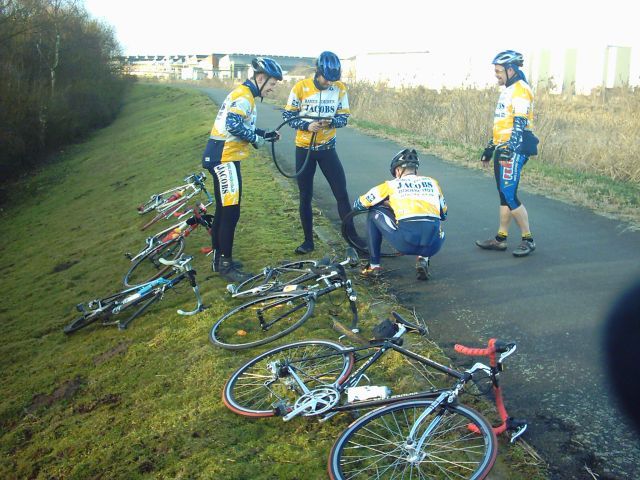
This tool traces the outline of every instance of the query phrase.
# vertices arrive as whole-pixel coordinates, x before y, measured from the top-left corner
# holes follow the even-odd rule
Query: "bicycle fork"
[[[440,413],[433,418],[416,441],[416,437],[423,421],[445,402],[451,396],[451,392],[442,392],[433,402],[430,406],[425,409],[413,424],[410,432],[404,446],[405,452],[407,456],[406,459],[409,463],[416,465],[423,461],[427,454],[422,448],[426,440],[439,425],[447,411],[443,408]]]

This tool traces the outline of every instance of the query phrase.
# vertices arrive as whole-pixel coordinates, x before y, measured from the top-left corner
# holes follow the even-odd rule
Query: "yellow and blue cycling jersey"
[[[294,116],[309,116],[326,118],[332,120],[329,126],[318,131],[313,150],[321,150],[335,147],[336,128],[344,127],[350,114],[347,91],[345,85],[341,82],[337,81],[324,90],[318,89],[314,83],[313,77],[299,81],[295,84],[291,91],[282,117],[287,120]],[[296,146],[309,149],[313,133],[306,128],[314,120],[308,119],[301,119],[290,122],[290,126],[297,129],[295,142]]]
[[[527,130],[533,130],[533,94],[529,85],[522,78],[504,89],[500,95],[494,115],[493,134],[493,142],[495,146],[510,141],[514,127],[514,119],[519,117],[524,119]]]
[[[437,181],[430,177],[414,175],[405,175],[400,178],[387,181],[374,187],[358,198],[354,204],[354,209],[369,208],[388,199],[390,206],[394,213],[397,221],[417,219],[427,217],[445,220],[447,213],[447,208],[442,191]]]
[[[247,81],[230,92],[223,103],[217,115],[210,134],[210,139],[225,142],[221,155],[220,162],[225,162],[242,160],[248,157],[252,148],[251,144],[256,138],[256,122],[257,114],[255,101],[256,87],[252,82]]]

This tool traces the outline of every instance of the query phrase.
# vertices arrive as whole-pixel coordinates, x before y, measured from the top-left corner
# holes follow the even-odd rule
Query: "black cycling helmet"
[[[404,168],[409,167],[418,168],[420,163],[416,150],[414,149],[405,148],[397,153],[393,158],[390,165],[390,171],[391,175],[395,178],[395,172],[396,168],[400,167]]]
[[[316,72],[324,77],[327,81],[338,81],[341,77],[341,63],[338,57],[335,53],[328,51],[323,51],[316,61]]]
[[[283,80],[283,75],[281,66],[274,60],[270,58],[266,57],[257,57],[252,60],[251,64],[254,71],[254,75],[258,73],[264,73],[271,77],[275,78],[280,81]]]
[[[523,66],[523,55],[513,50],[508,50],[500,52],[496,55],[491,64],[504,66],[506,68],[510,66],[514,68]]]

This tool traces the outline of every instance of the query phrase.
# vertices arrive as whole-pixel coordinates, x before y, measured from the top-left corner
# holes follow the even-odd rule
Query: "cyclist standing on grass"
[[[443,194],[437,181],[430,177],[417,175],[419,160],[416,150],[407,148],[397,153],[393,158],[390,165],[390,172],[394,179],[378,185],[356,199],[353,206],[354,210],[362,210],[370,208],[367,221],[370,262],[362,272],[364,276],[377,277],[381,274],[380,257],[381,242],[383,237],[401,253],[418,255],[416,266],[416,275],[419,280],[427,280],[429,276],[429,259],[439,251],[444,241],[445,236],[440,223],[447,218],[447,208]]]
[[[336,129],[346,126],[350,113],[346,86],[340,81],[341,75],[341,63],[336,54],[326,51],[321,53],[316,62],[315,77],[302,80],[295,84],[290,93],[283,115],[284,121],[299,116],[324,117],[319,120],[302,118],[291,121],[288,125],[297,130],[295,141],[296,171],[300,172],[297,178],[299,193],[299,211],[304,237],[303,243],[294,250],[299,254],[305,254],[314,251],[312,202],[314,174],[318,165],[329,184],[337,203],[338,212],[341,220],[351,211],[344,170],[336,151]],[[309,153],[308,163],[300,173]]]
[[[507,249],[507,236],[510,223],[513,218],[521,231],[521,244],[512,252],[515,257],[528,256],[536,247],[530,229],[527,209],[517,198],[517,193],[521,172],[529,157],[537,154],[538,139],[532,134],[533,104],[533,93],[520,68],[523,64],[523,55],[512,50],[508,50],[499,53],[492,62],[499,86],[506,87],[500,95],[494,116],[493,135],[481,157],[482,165],[488,168],[490,160],[494,159],[494,173],[500,198],[499,219],[499,228],[496,237],[482,241],[476,241],[476,245],[483,249],[503,251]]]
[[[283,77],[280,65],[272,59],[259,57],[252,60],[253,76],[230,92],[221,106],[214,123],[203,157],[203,167],[212,172],[216,206],[212,231],[212,244],[213,252],[212,269],[228,280],[234,282],[242,281],[249,276],[239,269],[239,263],[233,262],[232,253],[235,229],[240,216],[240,206],[242,194],[242,180],[240,166],[240,161],[250,156],[251,147],[258,148],[265,143],[265,139],[275,141],[279,139],[279,134],[259,129],[255,127],[257,114],[255,98],[267,95]]]

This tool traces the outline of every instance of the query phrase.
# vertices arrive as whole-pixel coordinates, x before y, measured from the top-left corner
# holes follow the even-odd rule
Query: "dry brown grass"
[[[609,93],[607,99],[600,95],[567,97],[541,92],[536,95],[534,128],[541,141],[537,161],[571,168],[577,172],[599,174],[616,180],[640,182],[640,141],[637,133],[640,128],[640,92],[622,90]],[[466,88],[436,92],[421,87],[395,90],[378,85],[356,84],[349,88],[350,102],[354,118],[381,124],[422,135],[436,143],[451,144],[478,149],[484,146],[489,139],[493,111],[498,95],[498,89],[479,90]]]

